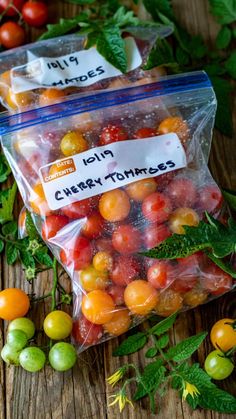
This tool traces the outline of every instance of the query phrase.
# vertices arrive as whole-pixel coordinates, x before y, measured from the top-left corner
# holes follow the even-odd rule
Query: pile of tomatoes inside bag
[[[212,182],[199,187],[186,174],[185,169],[179,169],[153,178],[143,179],[93,197],[69,204],[56,211],[51,211],[47,203],[41,182],[34,183],[29,200],[29,207],[41,220],[41,233],[44,240],[58,249],[58,257],[71,276],[75,295],[74,302],[74,324],[72,333],[74,342],[85,347],[96,343],[111,335],[117,336],[125,332],[133,325],[152,312],[162,316],[168,316],[177,310],[192,308],[226,292],[232,287],[232,278],[215,265],[200,252],[186,258],[172,261],[152,259],[142,256],[139,252],[155,247],[173,233],[184,234],[184,225],[197,226],[205,211],[215,214],[219,213],[222,203],[222,196],[218,187]],[[153,141],[159,141],[157,136],[175,131],[186,149],[188,143],[189,131],[186,123],[180,116],[171,116],[162,120],[157,127],[141,127],[129,135],[121,125],[110,124],[100,127],[96,145],[101,146],[132,138],[142,141],[143,138],[156,137]],[[60,156],[71,156],[87,150],[89,146],[84,133],[75,130],[66,132],[57,141]],[[79,233],[67,233],[68,226],[76,221],[80,223]],[[53,163],[49,171],[50,176],[55,174],[58,169]]]

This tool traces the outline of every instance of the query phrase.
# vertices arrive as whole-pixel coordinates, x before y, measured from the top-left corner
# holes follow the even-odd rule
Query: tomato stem
[[[54,311],[56,307],[56,293],[58,281],[57,270],[57,261],[55,257],[53,259],[53,284],[51,292],[52,301],[51,304],[51,311]]]

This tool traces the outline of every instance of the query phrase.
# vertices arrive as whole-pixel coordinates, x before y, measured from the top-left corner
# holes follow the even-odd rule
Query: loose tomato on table
[[[230,359],[225,356],[224,353],[219,350],[213,350],[207,357],[204,364],[205,372],[206,370],[207,374],[215,380],[222,380],[228,377],[233,372],[234,366]]]
[[[107,145],[111,143],[119,141],[123,141],[128,140],[128,135],[122,127],[110,124],[103,128],[101,133],[100,136],[99,144],[102,145]]]
[[[25,316],[29,309],[30,305],[30,301],[28,296],[23,290],[16,288],[8,288],[0,292],[0,318],[7,320],[13,320],[19,317]]]
[[[216,322],[211,329],[210,338],[213,345],[216,349],[220,349],[222,352],[226,352],[236,345],[236,320],[231,319],[227,318],[225,318]]]
[[[86,268],[90,263],[92,259],[92,247],[89,240],[84,237],[80,236],[75,239],[71,239],[70,241],[65,244],[65,248],[61,249],[60,254],[60,258],[62,263],[67,267],[74,270],[78,270]]]
[[[6,48],[9,49],[18,47],[24,44],[26,37],[25,31],[24,28],[17,23],[12,21],[8,21],[3,24],[0,28],[0,44]]]
[[[54,340],[59,340],[67,338],[70,334],[72,330],[72,319],[70,315],[63,311],[59,310],[55,310],[55,311],[50,312],[46,317],[43,324],[44,331],[48,337]]]
[[[22,14],[24,21],[30,25],[31,26],[38,27],[42,26],[46,24],[48,19],[48,9],[47,5],[43,2],[39,1],[28,1],[24,3],[22,10]]]
[[[0,13],[4,12],[6,15],[7,16],[16,16],[18,15],[18,11],[20,12],[25,1],[26,0],[0,0]]]

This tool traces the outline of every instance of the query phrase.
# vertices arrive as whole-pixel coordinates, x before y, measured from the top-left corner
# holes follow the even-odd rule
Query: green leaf
[[[114,24],[119,26],[120,27],[129,26],[129,25],[133,26],[137,26],[139,23],[140,22],[138,18],[135,16],[134,15],[133,11],[128,11],[124,8],[126,7],[121,6],[116,12],[111,20],[111,22],[114,22]]]
[[[175,55],[176,53],[176,59],[179,65],[184,66],[188,64],[190,60],[190,58],[189,54],[185,51],[179,46],[178,47],[177,45]]]
[[[232,137],[233,133],[232,110],[232,102],[231,97],[232,87],[229,81],[219,77],[210,77],[216,95],[217,101],[217,108],[215,124],[216,127],[220,132],[229,137]]]
[[[34,239],[38,240],[40,238],[39,233],[38,233],[36,228],[32,219],[32,217],[29,211],[27,209],[26,214],[26,230],[28,237],[29,235],[30,240],[34,240]]]
[[[34,258],[30,252],[25,249],[21,248],[23,249],[20,249],[20,258],[22,263],[26,268],[31,267],[31,268],[35,268],[35,262]]]
[[[3,240],[0,239],[0,254],[2,252],[4,248],[4,244]]]
[[[4,155],[2,154],[0,154],[0,183],[2,183],[6,181],[8,177],[11,172],[10,166],[9,166],[7,161]]]
[[[169,42],[165,39],[157,39],[155,46],[152,49],[150,53],[146,64],[143,69],[148,70],[154,68],[152,67],[160,66],[162,65],[167,67],[171,67],[173,71],[177,71],[178,69],[178,64],[175,59],[174,56],[173,49]]]
[[[136,352],[144,347],[144,346],[147,342],[147,337],[145,333],[139,332],[138,333],[130,336],[122,342],[120,346],[114,350],[113,355],[116,356],[121,356],[130,354]]]
[[[216,39],[216,47],[219,49],[223,49],[228,47],[231,41],[232,35],[231,29],[226,26],[223,26],[218,33]]]
[[[150,329],[149,328],[149,333],[150,335],[153,334],[157,336],[159,336],[167,332],[173,325],[176,319],[177,315],[177,313],[173,313],[172,315],[166,318],[155,325]]]
[[[210,5],[211,7],[210,12],[216,17],[218,22],[221,24],[228,24],[234,22],[236,19],[236,0],[209,0]]]
[[[7,242],[6,245],[6,256],[8,265],[13,265],[16,261],[18,256],[18,252],[16,246],[12,243]]]
[[[143,3],[148,12],[150,13],[154,20],[159,20],[159,13],[160,13],[164,15],[170,19],[174,19],[174,16],[170,0],[144,0]]]
[[[208,252],[205,251],[205,252],[210,259],[225,272],[232,276],[232,277],[236,279],[236,271],[229,263],[222,260],[217,257],[215,257],[212,253]]]
[[[148,349],[145,354],[145,357],[150,358],[154,358],[152,357],[156,356],[157,352],[157,348],[153,347],[152,347]]]
[[[225,64],[225,68],[230,76],[234,79],[236,79],[236,51],[235,51],[231,53],[230,57],[226,60]]]
[[[220,389],[215,386],[214,388],[207,389],[207,391],[201,391],[201,393],[198,398],[198,402],[199,406],[205,409],[213,410],[218,412],[225,413],[230,413],[228,414],[236,413],[236,398],[227,392]]]
[[[226,189],[223,189],[222,192],[223,195],[230,208],[234,210],[235,212],[236,210],[236,192],[231,191]]]
[[[53,262],[51,257],[46,253],[40,249],[41,250],[36,251],[35,256],[36,260],[41,264],[46,266],[47,267],[51,268],[53,266]]]
[[[163,349],[167,346],[169,342],[169,338],[168,334],[166,334],[162,336],[156,341],[156,346],[159,348]]]
[[[197,362],[190,366],[188,363],[184,363],[176,367],[176,368],[178,372],[178,376],[181,376],[183,380],[188,382],[191,384],[195,385],[199,390],[199,392],[201,388],[208,389],[216,386],[211,382],[211,377],[201,368]]]
[[[124,39],[122,38],[120,29],[117,26],[109,25],[108,26],[104,25],[99,34],[97,40],[97,49],[100,54],[110,63],[117,68],[123,73],[125,73],[127,69],[127,59],[125,49]]]
[[[144,368],[143,374],[141,376],[137,389],[136,393],[134,395],[133,399],[136,401],[148,394],[157,389],[162,382],[164,381],[165,377],[166,368],[163,365],[163,360],[159,359],[149,364]]]
[[[191,54],[192,58],[196,59],[200,59],[204,57],[207,53],[207,48],[203,41],[203,39],[201,36],[197,35],[198,36],[192,36],[190,40],[189,39],[188,47],[191,52]]]
[[[175,346],[168,349],[167,353],[166,354],[167,359],[172,360],[176,362],[180,362],[184,360],[189,358],[199,347],[207,335],[207,332],[203,332],[193,336],[192,336],[182,341]]]
[[[7,223],[2,227],[2,232],[4,236],[15,235],[17,231],[18,225],[17,227],[17,222],[15,221],[11,221]]]
[[[217,76],[225,74],[226,71],[222,64],[223,63],[212,63],[203,67],[204,71],[206,71],[207,72],[209,76]]]
[[[44,40],[60,36],[66,34],[71,31],[77,28],[78,28],[79,24],[82,23],[88,23],[88,14],[84,12],[75,17],[71,19],[67,19],[61,18],[57,24],[51,24],[47,25],[47,32],[44,32],[39,38],[39,40]]]
[[[17,190],[17,186],[16,182],[14,182],[12,187],[5,191],[4,195],[2,195],[1,199],[0,218],[0,223],[4,223],[13,219],[13,214],[12,214],[14,206],[15,199]]]

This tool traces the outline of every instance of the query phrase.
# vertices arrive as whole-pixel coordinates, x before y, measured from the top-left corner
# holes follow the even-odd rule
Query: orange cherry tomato
[[[28,311],[30,306],[30,302],[29,298],[26,293],[22,290],[17,288],[9,288],[0,292],[0,318],[7,320],[13,320],[20,317],[24,317]]]
[[[226,352],[232,348],[234,346],[236,346],[236,335],[235,320],[227,318],[225,318],[216,322],[211,329],[210,338],[213,345],[216,349],[220,349],[222,352]]]
[[[129,328],[131,324],[131,319],[129,313],[130,312],[126,309],[119,308],[114,314],[110,322],[105,323],[103,326],[105,331],[115,336],[118,336],[126,332]]]
[[[159,299],[156,309],[157,314],[161,316],[166,317],[170,315],[176,311],[181,309],[182,307],[183,299],[181,295],[177,292],[174,291],[170,289],[167,289],[161,293]]]
[[[81,284],[83,288],[85,291],[102,290],[106,288],[108,286],[109,282],[108,277],[108,273],[105,271],[99,271],[94,267],[91,265],[84,269],[80,272],[80,278]]]
[[[61,141],[60,148],[63,154],[68,157],[82,152],[88,149],[88,143],[80,132],[70,131],[72,132],[69,132],[63,137]]]
[[[158,127],[158,134],[176,133],[181,141],[184,143],[188,140],[189,136],[189,129],[187,124],[182,118],[178,117],[168,117],[162,121]]]
[[[136,182],[134,182],[128,185],[125,189],[130,198],[134,200],[135,201],[142,201],[148,196],[154,192],[155,192],[157,188],[157,184],[155,180],[152,178],[148,178],[150,179],[143,179]]]
[[[93,265],[97,271],[109,271],[112,269],[113,263],[113,259],[110,253],[106,251],[98,251],[93,258]]]
[[[83,296],[81,308],[83,314],[86,318],[88,320],[92,323],[97,324],[102,324],[107,323],[111,321],[115,311],[115,306],[114,302],[112,298],[109,294],[104,291],[100,290],[94,290]]]
[[[190,306],[190,307],[194,307],[204,303],[206,300],[208,296],[208,293],[204,290],[199,288],[195,288],[189,291],[190,292],[185,293],[184,298],[184,304]]]
[[[10,87],[5,98],[5,101],[7,105],[11,108],[15,110],[19,108],[23,108],[26,107],[31,104],[33,100],[33,96],[31,92],[14,93]]]
[[[185,234],[185,231],[183,226],[187,225],[188,226],[197,226],[199,223],[199,217],[197,213],[192,209],[190,208],[184,207],[182,208],[177,208],[171,215],[169,219],[169,226],[170,230],[174,233],[181,234]]]
[[[62,90],[50,88],[48,89],[47,89],[41,94],[39,100],[40,107],[49,106],[53,104],[61,102],[65,95],[64,91]]]
[[[33,211],[37,214],[43,216],[50,215],[51,211],[46,200],[42,184],[40,183],[36,183],[32,189],[32,192],[29,198],[29,203]]]
[[[133,314],[142,315],[146,315],[156,307],[159,298],[159,294],[155,288],[148,282],[142,279],[138,279],[133,281],[127,285],[124,294],[124,300],[126,305]]]
[[[116,189],[111,191],[104,193],[100,199],[99,204],[99,210],[103,218],[108,221],[113,222],[121,221],[125,219],[128,215],[130,211],[130,201],[128,196],[124,190]]]

